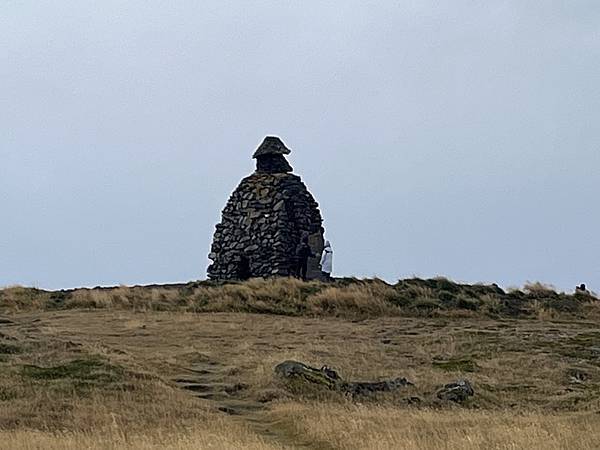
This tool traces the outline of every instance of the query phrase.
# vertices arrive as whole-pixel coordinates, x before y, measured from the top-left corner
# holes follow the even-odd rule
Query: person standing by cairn
[[[296,250],[297,270],[296,274],[301,279],[306,281],[307,277],[308,263],[308,259],[315,256],[309,244],[309,237],[307,233],[304,233],[301,239],[301,241],[298,245]]]
[[[332,267],[333,263],[333,250],[330,242],[326,241],[321,257],[320,263],[320,267],[327,280],[331,280]]]

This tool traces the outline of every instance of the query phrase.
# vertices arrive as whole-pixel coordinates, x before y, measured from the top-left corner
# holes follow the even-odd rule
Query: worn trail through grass
[[[227,382],[228,375],[237,373],[237,368],[224,366],[216,361],[203,361],[183,369],[182,373],[172,380],[178,387],[196,398],[210,402],[220,413],[227,414],[231,420],[239,422],[243,425],[248,427],[255,433],[273,444],[287,447],[326,450],[332,448],[324,442],[320,443],[305,439],[295,434],[280,422],[269,416],[267,406],[261,402],[243,395],[243,393],[249,386],[244,384]]]
[[[201,438],[222,448],[239,448],[239,442],[254,442],[257,449],[442,448],[446,437],[461,443],[465,433],[476,433],[481,444],[514,438],[506,427],[519,426],[514,442],[526,442],[529,415],[534,414],[538,439],[553,438],[554,429],[545,426],[541,417],[551,414],[562,427],[565,439],[588,439],[581,448],[597,448],[598,436],[577,431],[595,429],[600,408],[600,335],[596,323],[580,320],[545,321],[528,319],[436,318],[383,317],[364,319],[293,317],[239,313],[197,313],[118,310],[62,310],[3,314],[0,327],[0,432],[29,433],[28,429],[52,432],[92,433],[96,430],[117,430],[114,448],[136,448],[123,445],[137,436],[157,432],[156,440],[168,434],[188,439],[187,430],[195,430],[189,449]],[[329,393],[297,395],[284,388],[273,375],[275,365],[290,358],[315,366],[330,365],[347,380],[374,381],[403,376],[416,384],[409,395],[423,399],[420,408],[392,396],[354,401]],[[465,376],[474,384],[476,396],[461,410],[434,403],[436,387]],[[494,433],[478,432],[478,420],[494,424]],[[399,445],[420,427],[413,444]],[[420,437],[432,435],[438,439],[428,447]],[[148,448],[160,448],[160,440],[147,443]]]

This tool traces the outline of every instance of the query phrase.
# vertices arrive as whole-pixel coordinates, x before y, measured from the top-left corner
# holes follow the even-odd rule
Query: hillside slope
[[[574,317],[584,310],[561,314],[557,320],[532,311],[522,318],[490,317],[488,310],[429,310],[430,317],[383,316],[391,311],[410,312],[424,310],[367,308],[356,299],[359,293],[400,289],[375,282],[342,284],[334,287],[281,281],[279,289],[309,291],[310,310],[294,311],[299,301],[283,297],[266,300],[277,284],[264,283],[210,287],[143,288],[74,292],[59,305],[38,299],[5,305],[0,320],[0,448],[98,449],[171,448],[317,448],[321,449],[388,448],[465,448],[591,449],[600,447],[600,333],[595,322]],[[397,393],[354,398],[319,389],[291,390],[273,374],[273,366],[290,358],[316,366],[329,365],[349,380],[379,380],[403,376],[415,385]],[[161,296],[187,289],[221,290],[232,297],[218,305],[231,308],[234,293],[256,291],[253,298],[242,297],[252,305],[297,312],[293,315],[189,312],[191,305]],[[476,394],[462,406],[439,400],[434,394],[441,385],[460,378],[470,379]],[[329,309],[320,307],[325,292],[330,297],[332,288],[340,291],[334,306],[355,299],[352,307]],[[146,297],[128,298],[137,289],[148,291],[149,306],[142,307]],[[88,308],[99,291],[110,300]],[[79,304],[73,302],[83,292],[92,296]],[[173,302],[172,311],[160,311],[168,301]],[[581,307],[594,307],[586,300]]]

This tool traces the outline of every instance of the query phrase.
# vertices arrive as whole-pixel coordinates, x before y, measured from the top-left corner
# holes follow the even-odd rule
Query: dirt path
[[[269,442],[285,448],[289,447],[303,449],[326,450],[333,450],[332,446],[324,442],[311,442],[297,435],[283,427],[281,423],[269,417],[268,411],[265,404],[243,395],[248,386],[240,383],[228,383],[223,381],[232,373],[236,373],[237,369],[231,366],[224,366],[216,361],[204,361],[183,369],[181,374],[172,379],[176,386],[197,398],[213,403],[215,408],[222,413],[229,415],[231,420],[236,420],[247,426],[254,432]]]

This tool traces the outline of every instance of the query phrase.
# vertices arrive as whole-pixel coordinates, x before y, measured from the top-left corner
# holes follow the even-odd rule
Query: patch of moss
[[[14,399],[18,397],[17,396],[15,392],[8,389],[4,387],[0,387],[0,402],[5,401],[9,401]]]
[[[64,380],[64,379],[76,381],[82,383],[96,383],[107,384],[122,381],[126,371],[121,367],[113,365],[98,359],[77,359],[64,364],[51,367],[41,367],[32,365],[22,366],[21,371],[22,376],[35,380],[41,381]]]
[[[440,361],[435,361],[432,363],[434,367],[446,371],[472,372],[476,372],[479,368],[475,361],[468,359],[450,359],[452,360]]]
[[[11,355],[21,353],[21,348],[12,344],[0,343],[0,355]]]

